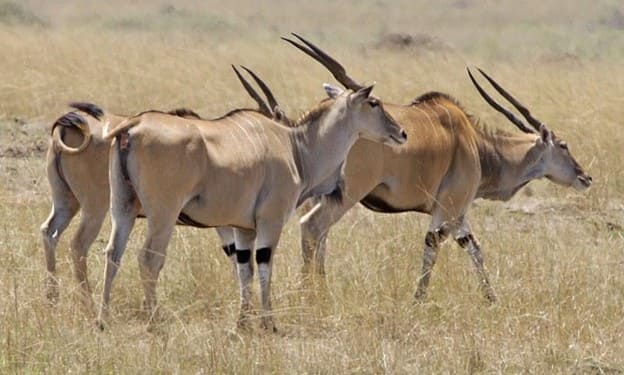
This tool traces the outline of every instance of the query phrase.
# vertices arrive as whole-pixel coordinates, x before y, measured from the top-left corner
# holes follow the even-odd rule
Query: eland
[[[53,124],[51,130],[51,138],[46,157],[46,170],[52,198],[52,208],[50,214],[40,227],[48,275],[46,283],[46,296],[51,301],[58,299],[58,281],[56,277],[56,246],[62,234],[76,214],[81,211],[80,223],[71,241],[72,258],[75,277],[80,285],[83,296],[90,300],[91,293],[87,273],[87,252],[100,230],[109,206],[108,161],[109,143],[102,138],[104,110],[92,103],[70,103],[69,106],[75,110],[62,115]],[[128,117],[107,113],[106,118],[110,127],[115,127]],[[200,118],[194,112],[182,108],[169,112],[178,116]]]
[[[428,92],[406,105],[385,104],[385,109],[408,133],[408,142],[398,149],[360,139],[351,149],[345,165],[345,191],[340,202],[315,197],[310,211],[300,219],[302,253],[305,272],[314,271],[324,273],[326,241],[329,230],[349,209],[359,202],[372,211],[385,213],[418,212],[431,215],[431,222],[425,238],[422,271],[414,297],[421,300],[425,297],[440,245],[450,234],[469,255],[476,269],[482,290],[488,300],[494,302],[496,298],[485,269],[481,248],[470,227],[467,215],[471,203],[477,198],[507,201],[522,187],[533,180],[545,177],[557,184],[583,190],[591,185],[592,180],[575,160],[566,144],[484,72],[479,70],[498,92],[512,104],[528,120],[529,126],[488,96],[468,70],[470,78],[480,93],[490,105],[503,114],[519,129],[521,133],[495,132],[485,129],[450,96],[439,92]],[[282,38],[325,66],[343,86],[356,91],[362,87],[346,74],[344,67],[320,49],[300,36],[293,34],[304,44]]]
[[[145,213],[148,227],[147,236],[138,256],[146,311],[152,311],[156,306],[156,282],[165,261],[167,246],[177,219],[183,215],[186,221],[200,227],[233,227],[240,296],[239,327],[248,326],[250,311],[250,290],[254,272],[252,254],[254,250],[261,292],[262,328],[276,330],[271,313],[270,291],[273,259],[283,226],[298,206],[309,197],[326,194],[339,201],[341,197],[342,168],[350,147],[361,137],[395,146],[406,142],[406,134],[387,113],[379,100],[370,96],[372,85],[352,92],[324,84],[328,97],[290,126],[285,126],[254,110],[234,110],[215,120],[185,119],[167,114],[150,112],[128,119],[104,137],[113,141],[110,166],[112,232],[106,250],[105,279],[98,323],[102,329],[109,315],[111,288],[135,220],[141,209]]]
[[[102,130],[106,123],[109,129],[113,129],[129,117],[106,112],[96,104],[75,102],[68,105],[75,110],[60,116],[52,125],[50,145],[46,157],[46,169],[52,197],[52,209],[47,219],[40,227],[48,276],[46,280],[46,297],[53,302],[58,298],[58,280],[56,276],[56,246],[62,234],[76,214],[81,211],[80,223],[71,241],[71,247],[74,275],[80,286],[84,302],[91,304],[91,290],[88,279],[87,260],[88,251],[101,229],[102,224],[109,207],[109,191],[108,170],[110,143],[102,138]],[[258,105],[258,111],[268,117],[287,125],[291,122],[284,114],[269,88],[253,72],[248,71],[262,90],[267,99],[267,104],[235,68],[236,74],[246,90]],[[236,267],[234,253],[234,239],[232,230],[228,228],[217,228],[223,250]],[[201,118],[194,112],[184,108],[178,108],[167,113],[184,118]],[[179,217],[178,224],[184,225],[184,217]]]

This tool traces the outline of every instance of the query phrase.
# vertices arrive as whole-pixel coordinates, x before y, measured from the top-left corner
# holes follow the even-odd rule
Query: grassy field
[[[465,0],[419,1],[329,1],[325,2],[177,1],[90,2],[29,0],[18,2],[0,0],[0,357],[0,373],[407,373],[624,373],[624,127],[624,8],[619,1],[479,1]],[[150,331],[140,309],[142,295],[135,255],[144,235],[144,223],[137,224],[113,291],[112,326],[104,333],[95,332],[93,318],[80,308],[68,248],[74,222],[58,246],[61,299],[54,308],[47,305],[43,290],[46,275],[38,229],[51,208],[43,164],[50,122],[65,111],[67,101],[92,101],[120,114],[155,108],[190,107],[209,118],[236,107],[253,105],[231,72],[230,64],[248,65],[266,80],[287,112],[295,117],[324,97],[320,84],[335,81],[318,65],[278,39],[292,31],[303,34],[340,59],[355,79],[377,83],[375,93],[385,100],[404,104],[428,90],[447,92],[491,126],[513,129],[480,98],[465,74],[466,65],[482,67],[532,109],[533,113],[569,143],[573,153],[595,180],[592,189],[583,194],[542,181],[533,182],[508,203],[477,201],[470,214],[474,232],[482,244],[487,268],[500,302],[490,307],[482,298],[468,257],[455,244],[445,243],[434,271],[428,301],[417,305],[413,299],[429,217],[411,214],[379,215],[356,206],[330,233],[326,281],[303,282],[300,274],[299,229],[295,218],[287,226],[275,259],[273,294],[278,334],[237,332],[238,290],[231,268],[212,230],[176,229],[159,284],[162,321]],[[104,247],[109,231],[108,222],[92,248],[89,263],[97,300],[101,289]]]

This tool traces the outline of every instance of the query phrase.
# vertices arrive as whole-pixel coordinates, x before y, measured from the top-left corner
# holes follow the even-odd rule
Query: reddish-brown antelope
[[[289,217],[302,202],[312,196],[328,194],[339,197],[335,191],[341,187],[342,168],[349,149],[360,136],[391,145],[399,145],[406,141],[405,133],[386,112],[380,101],[370,96],[372,85],[352,92],[325,85],[329,99],[324,100],[290,127],[280,124],[253,110],[234,110],[216,120],[206,121],[181,118],[160,113],[146,113],[125,121],[104,137],[114,140],[110,165],[112,232],[106,251],[105,280],[99,320],[101,328],[108,317],[111,288],[136,217],[141,206],[147,219],[148,229],[147,238],[139,254],[140,272],[145,295],[145,308],[150,312],[156,305],[156,283],[165,259],[167,246],[177,219],[181,214],[201,227],[227,226],[234,227],[234,232],[241,305],[238,322],[241,327],[248,323],[250,304],[250,289],[253,276],[252,252],[254,248],[261,292],[262,326],[270,330],[275,328],[271,314],[270,291],[273,255],[283,227]]]
[[[432,218],[425,240],[422,272],[415,295],[417,299],[424,299],[440,245],[450,234],[466,250],[475,265],[484,294],[491,302],[496,299],[484,267],[481,248],[470,228],[466,214],[472,202],[477,198],[508,200],[522,187],[532,180],[544,177],[560,185],[573,187],[580,190],[588,188],[592,181],[575,160],[567,145],[487,75],[481,72],[494,88],[520,111],[528,122],[529,126],[490,98],[476,82],[469,71],[471,80],[488,103],[508,118],[522,133],[517,134],[489,131],[483,128],[449,95],[433,92],[422,95],[407,105],[385,104],[386,110],[408,133],[408,142],[398,149],[361,140],[352,147],[345,165],[345,194],[340,203],[317,197],[314,207],[301,219],[302,251],[305,271],[314,270],[324,274],[325,245],[330,227],[358,202],[375,212],[392,213],[414,211],[429,214]],[[284,38],[289,42],[325,66],[342,85],[356,91],[361,88],[337,61],[309,42],[293,33],[303,44]]]
[[[42,238],[48,274],[46,292],[47,297],[54,302],[58,297],[58,282],[56,276],[56,246],[62,234],[78,211],[81,210],[81,218],[79,226],[71,242],[71,246],[75,277],[80,285],[85,302],[91,304],[91,294],[87,273],[87,253],[100,230],[109,206],[109,194],[108,169],[110,144],[101,137],[105,119],[111,130],[129,117],[106,113],[99,107],[90,103],[71,103],[70,106],[76,110],[63,115],[53,124],[51,132],[51,143],[47,155],[47,174],[52,196],[52,211],[41,227]],[[235,70],[236,74],[247,91],[257,103],[261,113],[280,122],[289,123],[271,92],[258,77],[252,74],[268,100],[268,104],[262,99],[242,76]],[[235,266],[233,232],[228,228],[217,228],[223,249]],[[186,118],[200,118],[194,112],[181,108],[168,113]],[[184,217],[179,217],[179,223],[184,224]]]

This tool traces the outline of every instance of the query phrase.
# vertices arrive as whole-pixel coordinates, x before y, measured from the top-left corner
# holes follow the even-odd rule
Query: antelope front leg
[[[423,259],[422,272],[415,295],[416,300],[422,301],[426,298],[427,290],[430,281],[432,269],[436,262],[440,244],[445,240],[448,235],[448,228],[442,224],[441,226],[428,232],[425,237],[425,244],[423,254]]]
[[[482,290],[488,301],[492,303],[496,302],[496,296],[490,284],[489,279],[485,270],[484,265],[483,257],[479,242],[477,240],[470,232],[466,232],[456,238],[456,242],[470,255],[477,272]]]
[[[234,233],[236,250],[235,251],[237,266],[237,272],[239,284],[240,300],[240,310],[237,326],[244,329],[249,326],[249,316],[251,312],[250,300],[251,296],[251,283],[253,279],[253,275],[254,271],[251,259],[252,250],[254,246],[256,233],[252,230],[235,229]]]
[[[322,230],[319,226],[317,217],[321,214],[322,207],[320,198],[312,198],[305,202],[303,207],[306,211],[306,214],[300,219],[301,233],[301,247],[303,263],[302,273],[307,274],[316,271],[320,273],[324,271],[323,266],[324,261],[322,259],[319,266],[319,255],[317,252],[322,236]]]
[[[221,246],[225,254],[231,262],[233,266],[234,277],[237,278],[237,269],[236,250],[234,232],[233,228],[227,227],[217,227],[216,230],[221,242]]]
[[[353,195],[343,197],[342,202],[331,202],[324,198],[318,198],[313,201],[315,206],[300,218],[301,232],[301,239],[302,253],[304,265],[302,270],[304,274],[314,272],[318,274],[325,274],[325,253],[327,236],[331,227],[351,208],[359,201],[352,196],[359,197],[364,195],[353,192]]]
[[[276,332],[277,330],[274,323],[272,315],[272,309],[270,297],[271,280],[272,272],[272,259],[273,247],[263,247],[256,250],[255,256],[258,269],[258,273],[261,292],[262,314],[262,328],[271,331]]]
[[[276,247],[280,237],[282,226],[275,223],[268,223],[263,221],[258,223],[258,232],[257,247],[255,257],[258,269],[259,282],[261,291],[261,298],[262,308],[261,323],[263,328],[271,332],[277,332],[272,315],[271,296],[271,285],[272,269],[273,253]]]

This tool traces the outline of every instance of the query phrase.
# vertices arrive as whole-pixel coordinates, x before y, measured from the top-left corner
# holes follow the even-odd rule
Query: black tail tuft
[[[88,114],[98,120],[100,120],[104,115],[104,111],[98,106],[92,103],[82,102],[73,102],[69,103],[69,107],[79,110]]]
[[[69,112],[57,119],[52,126],[51,133],[57,126],[68,127],[78,127],[87,125],[85,118],[79,114],[74,112]]]

